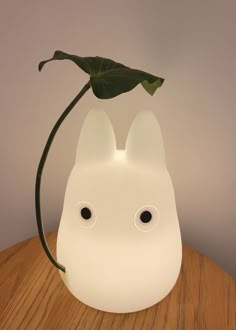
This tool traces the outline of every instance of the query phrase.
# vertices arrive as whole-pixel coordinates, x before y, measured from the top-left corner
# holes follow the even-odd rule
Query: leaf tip
[[[160,78],[160,88],[162,86],[165,80],[164,78]]]
[[[144,88],[149,94],[149,95],[153,96],[155,93],[157,89],[158,88],[162,86],[164,82],[165,79],[157,77],[156,78],[155,80],[151,82],[147,80],[145,80],[141,83]]]
[[[38,66],[39,73],[40,72],[41,72],[42,69],[45,63],[45,61],[41,61]]]

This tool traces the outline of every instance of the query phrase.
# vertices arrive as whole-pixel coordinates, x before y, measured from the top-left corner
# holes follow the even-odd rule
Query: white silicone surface
[[[123,313],[141,310],[159,302],[171,291],[179,275],[182,257],[182,248],[181,237],[172,183],[166,167],[163,142],[159,125],[154,115],[151,111],[140,112],[133,121],[127,139],[125,150],[117,150],[113,128],[105,112],[100,110],[91,110],[87,116],[82,128],[77,149],[76,161],[69,178],[66,190],[63,210],[57,240],[57,259],[66,269],[66,273],[60,273],[65,284],[74,296],[84,303],[94,308],[105,311]],[[141,222],[140,214],[146,210],[152,213],[152,220],[146,224]],[[82,219],[80,211],[84,207],[88,207],[92,213],[91,219],[87,220]]]

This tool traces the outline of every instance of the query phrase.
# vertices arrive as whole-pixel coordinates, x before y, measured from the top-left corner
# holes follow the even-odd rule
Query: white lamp
[[[125,150],[117,150],[114,132],[111,124],[105,112],[100,110],[91,110],[87,116],[82,128],[78,144],[76,161],[69,178],[66,190],[63,211],[59,228],[57,244],[57,257],[65,267],[66,273],[59,271],[65,284],[72,294],[82,302],[92,307],[105,311],[122,313],[138,311],[157,303],[165,297],[174,286],[180,271],[182,255],[182,248],[180,231],[176,209],[174,193],[170,177],[166,167],[163,142],[159,125],[153,113],[149,111],[140,112],[133,121],[127,139]]]
[[[40,62],[39,67],[40,72],[46,63],[56,60],[70,60],[90,76],[89,80],[60,116],[51,131],[42,154],[37,171],[35,189],[35,197],[36,217],[40,240],[45,251],[52,264],[58,268],[65,284],[72,294],[81,301],[90,306],[104,311],[121,313],[138,311],[153,305],[165,297],[173,287],[180,271],[182,255],[182,247],[180,231],[176,209],[174,192],[169,174],[166,167],[163,142],[159,125],[153,113],[149,111],[140,112],[132,123],[127,140],[125,150],[117,150],[114,132],[111,124],[104,111],[98,110],[90,111],[82,127],[77,150],[76,161],[69,178],[66,190],[64,205],[57,239],[57,256],[60,264],[52,255],[46,241],[41,217],[40,196],[41,177],[50,147],[61,124],[84,94],[91,88],[95,96],[101,99],[109,99],[130,91],[140,83],[151,96],[163,84],[164,79],[142,71],[128,67],[109,59],[100,57],[82,57],[57,50],[49,60]]]

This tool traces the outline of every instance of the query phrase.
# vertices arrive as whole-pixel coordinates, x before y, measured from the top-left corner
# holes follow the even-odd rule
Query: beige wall
[[[95,106],[105,108],[114,125],[120,148],[124,145],[127,131],[133,117],[142,108],[152,108],[161,124],[166,149],[168,166],[175,187],[176,199],[183,240],[212,259],[235,277],[236,275],[235,253],[236,249],[236,221],[235,128],[236,118],[235,111],[236,49],[235,38],[236,24],[235,16],[236,4],[234,0],[214,1],[195,1],[191,0],[165,1],[40,1],[1,1],[0,20],[1,62],[0,87],[1,92],[0,105],[1,184],[0,197],[0,248],[4,248],[16,242],[37,234],[34,211],[34,184],[36,169],[41,152],[52,125],[70,101],[75,96],[87,79],[86,75],[69,62],[50,63],[41,74],[37,70],[37,65],[40,60],[50,57],[56,49],[85,56],[101,55],[167,78],[165,84],[152,98],[139,87],[130,93],[111,100],[101,101],[89,93],[66,122],[57,137],[47,164],[43,181],[43,210],[46,231],[58,228],[66,181],[73,162],[81,122],[89,108]]]

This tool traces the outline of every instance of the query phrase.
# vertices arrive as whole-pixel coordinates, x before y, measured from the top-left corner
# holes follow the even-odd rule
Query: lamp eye
[[[84,220],[88,220],[91,219],[92,215],[92,214],[91,210],[87,207],[83,207],[81,210],[81,215]]]
[[[152,219],[152,213],[150,211],[147,210],[143,211],[140,215],[140,219],[142,223],[149,223]]]
[[[75,219],[76,223],[79,223],[81,227],[88,228],[90,228],[94,226],[96,222],[96,213],[94,209],[91,204],[85,201],[82,201],[78,203],[75,208],[75,214],[76,218]]]
[[[153,230],[156,225],[158,224],[159,218],[159,213],[156,207],[152,205],[146,205],[142,207],[136,212],[134,221],[136,228],[140,230],[140,231],[147,232]]]

